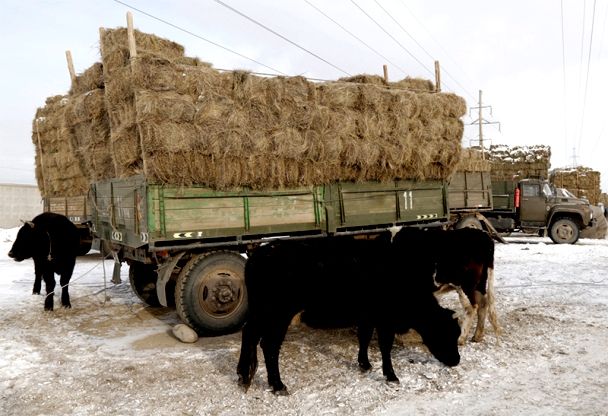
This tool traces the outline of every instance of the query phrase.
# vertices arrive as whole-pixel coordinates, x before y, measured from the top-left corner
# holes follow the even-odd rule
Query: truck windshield
[[[566,189],[564,188],[556,188],[556,192],[558,196],[562,197],[577,198],[576,196]]]
[[[551,188],[549,184],[545,183],[543,186],[543,193],[546,197],[550,197],[553,196],[553,193]]]

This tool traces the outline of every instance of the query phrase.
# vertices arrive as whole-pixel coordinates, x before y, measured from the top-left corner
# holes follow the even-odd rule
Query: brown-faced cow
[[[79,249],[79,234],[77,228],[67,217],[52,213],[44,213],[37,216],[31,221],[26,222],[19,230],[15,241],[8,255],[15,260],[19,262],[29,258],[33,258],[35,270],[35,279],[33,289],[33,294],[40,294],[42,280],[44,280],[47,294],[44,304],[44,310],[53,310],[53,294],[56,283],[54,273],[60,274],[60,284],[62,288],[61,303],[66,309],[71,307],[68,289],[68,284],[72,275],[75,264],[75,260]]]
[[[259,342],[265,358],[269,384],[275,393],[286,394],[287,390],[280,377],[279,368],[279,351],[292,318],[299,312],[328,313],[333,321],[342,323],[351,321],[358,326],[359,349],[358,360],[361,370],[369,370],[368,347],[375,327],[382,357],[383,373],[389,381],[398,382],[391,361],[391,350],[396,333],[404,333],[413,327],[422,337],[423,341],[433,355],[446,365],[453,366],[459,364],[458,340],[460,328],[452,310],[441,308],[435,297],[432,281],[435,265],[429,262],[422,264],[414,256],[394,250],[389,232],[374,240],[357,240],[350,237],[322,238],[304,241],[278,241],[259,248],[253,252],[246,265],[245,276],[249,302],[249,316],[243,329],[241,351],[237,369],[240,384],[248,389],[257,368],[257,346]]]
[[[458,343],[463,344],[466,340],[470,331],[475,314],[477,314],[477,327],[472,341],[482,341],[484,334],[484,326],[487,315],[496,333],[500,335],[501,329],[497,320],[495,306],[493,282],[494,256],[494,243],[490,236],[484,231],[471,228],[444,231],[439,229],[422,230],[414,228],[403,228],[394,236],[393,245],[403,252],[415,253],[416,257],[435,264],[436,269],[434,279],[437,294],[450,290],[457,290],[461,302],[465,310],[465,315],[461,326],[463,331]]]

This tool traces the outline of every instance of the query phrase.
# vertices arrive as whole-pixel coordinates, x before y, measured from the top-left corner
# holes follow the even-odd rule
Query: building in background
[[[0,228],[11,228],[21,226],[21,220],[30,220],[37,215],[43,212],[43,205],[41,196],[37,186],[33,185],[9,184],[0,184]]]

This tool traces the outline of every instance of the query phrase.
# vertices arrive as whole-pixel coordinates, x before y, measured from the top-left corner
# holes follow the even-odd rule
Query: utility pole
[[[482,159],[485,159],[485,153],[483,141],[483,125],[494,124],[499,124],[499,132],[500,130],[500,122],[492,122],[488,121],[483,118],[483,108],[490,108],[490,115],[492,115],[492,106],[483,106],[482,101],[482,90],[479,90],[479,101],[477,107],[471,107],[470,110],[478,110],[478,119],[470,123],[472,125],[479,124],[479,145],[481,149],[482,155]]]

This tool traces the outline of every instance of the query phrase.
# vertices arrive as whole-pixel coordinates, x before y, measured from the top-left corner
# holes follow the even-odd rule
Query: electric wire
[[[403,25],[398,22],[393,15],[386,10],[377,0],[373,0],[378,6],[398,27],[432,60],[434,61],[437,59],[433,56],[403,27]],[[471,98],[474,100],[476,99],[468,92],[466,88],[461,85],[444,67],[442,72],[444,73],[457,85]]]
[[[390,60],[364,41],[328,15],[313,4],[308,0],[304,0],[307,4],[313,8],[319,13],[332,22],[349,35],[358,41],[382,59],[401,71],[402,73],[407,75],[407,71],[395,63]]]
[[[265,25],[252,18],[236,9],[232,7],[220,0],[211,0],[216,3],[228,9],[246,19],[262,28],[298,48],[314,57],[323,62],[329,65],[335,69],[347,75],[347,76],[351,76],[351,74],[318,55],[284,36]]]
[[[568,141],[567,120],[567,92],[566,71],[565,48],[564,20],[564,15],[563,0],[560,0],[561,20],[561,36],[562,58],[563,89],[563,107],[564,115],[563,119],[564,127],[564,148],[565,152],[564,155],[567,155],[568,151],[567,146]]]
[[[603,55],[603,51],[605,35],[605,30],[607,25],[608,15],[608,4],[604,13],[604,17],[602,25],[602,29],[600,39],[600,45],[598,49],[597,60],[600,61]],[[599,134],[595,140],[591,149],[590,154],[594,154],[601,139],[603,135],[606,130],[606,126],[608,122],[605,117]]]
[[[413,59],[428,72],[434,77],[434,72],[431,70],[412,53],[400,42],[385,29],[370,15],[353,0],[349,1],[354,5],[388,36],[397,44]]]
[[[179,26],[161,18],[155,16],[149,13],[135,7],[120,0],[111,0],[117,3],[127,7],[153,19],[172,27],[178,30],[195,37],[208,43],[234,54],[240,57],[255,63],[281,75],[287,76],[288,75],[279,70],[271,67],[252,58],[246,56],[240,53],[215,42],[205,38]]]
[[[413,12],[406,4],[404,0],[401,0],[401,3],[406,10],[426,32],[430,37],[437,45],[445,55],[468,79],[472,83],[478,82],[472,79],[460,65],[441,44],[435,37],[433,34],[424,24]]]
[[[583,135],[585,118],[587,102],[588,90],[589,77],[590,73],[591,62],[592,48],[593,42],[595,21],[596,11],[596,0],[594,0],[593,5],[593,10],[591,26],[591,30],[589,42],[589,48],[585,83],[583,103],[580,128],[579,143],[578,150],[579,148],[579,155],[581,152],[582,139]]]

